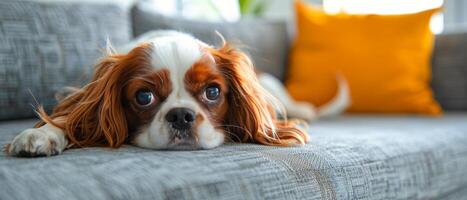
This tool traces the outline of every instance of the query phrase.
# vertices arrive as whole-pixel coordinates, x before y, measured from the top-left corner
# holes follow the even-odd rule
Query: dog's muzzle
[[[195,121],[196,117],[196,113],[191,109],[182,107],[183,108],[173,108],[166,114],[165,119],[171,129],[170,133],[171,135],[171,141],[169,145],[169,149],[197,149],[196,138],[193,134],[194,132],[193,128]]]

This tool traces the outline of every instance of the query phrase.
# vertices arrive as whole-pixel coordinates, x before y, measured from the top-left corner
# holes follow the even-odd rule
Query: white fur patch
[[[283,105],[286,111],[287,116],[293,118],[297,118],[305,120],[310,121],[316,118],[317,114],[316,108],[311,104],[307,102],[303,102],[295,101],[290,95],[287,91],[282,83],[278,79],[271,75],[266,73],[262,73],[258,75],[258,80],[263,87],[269,92],[275,96]]]
[[[211,149],[216,147],[224,143],[225,137],[225,135],[217,130],[206,120],[205,120],[199,125],[198,130],[199,146],[204,149]]]
[[[10,155],[21,156],[50,156],[60,154],[66,147],[68,142],[67,141],[62,130],[58,128],[48,124],[47,124],[39,128],[35,128],[27,129],[15,137],[13,141],[8,148],[7,151]]]

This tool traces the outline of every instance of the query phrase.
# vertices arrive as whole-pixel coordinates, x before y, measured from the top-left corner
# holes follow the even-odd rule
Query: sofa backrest
[[[34,109],[39,103],[49,110],[56,104],[54,97],[55,92],[65,86],[80,86],[87,81],[94,71],[93,66],[99,58],[104,55],[103,51],[107,36],[113,43],[120,44],[128,42],[131,36],[129,17],[129,10],[116,3],[92,3],[88,0],[84,3],[76,1],[71,2],[65,1],[33,1],[1,0],[0,5],[0,120],[32,117],[35,116]]]
[[[94,65],[102,55],[107,35],[116,46],[130,41],[132,31],[137,36],[147,31],[161,29],[173,29],[191,33],[202,40],[214,45],[221,43],[214,30],[220,31],[228,40],[243,44],[243,49],[251,54],[252,59],[260,69],[283,79],[287,71],[289,41],[286,21],[256,20],[252,19],[235,23],[219,23],[199,22],[163,16],[153,12],[143,10],[136,6],[132,9],[131,18],[128,10],[110,3],[98,4],[60,1],[49,3],[29,1],[3,0],[0,5],[0,120],[33,117],[36,102],[45,106],[49,110],[56,104],[54,93],[63,86],[79,86],[85,83],[92,74]],[[467,33],[437,35],[433,59],[433,78],[432,85],[436,98],[445,110],[467,110]]]
[[[141,5],[136,5],[132,10],[133,33],[135,37],[152,30],[175,30],[189,33],[202,41],[215,46],[221,45],[221,39],[216,33],[217,30],[227,41],[232,42],[241,48],[252,57],[256,67],[261,70],[272,74],[282,80],[285,73],[285,68],[287,61],[289,45],[289,41],[286,22],[279,20],[271,20],[259,19],[243,20],[239,22],[232,23],[196,21],[161,15]]]
[[[240,41],[244,46],[246,51],[250,53],[254,62],[258,68],[274,75],[280,79],[284,79],[286,77],[288,58],[288,50],[290,41],[288,36],[287,25],[286,21],[270,21],[263,19],[252,20],[252,19],[236,23],[217,23],[201,22],[164,16],[138,5],[132,9],[132,16],[134,36],[138,36],[148,31],[154,30],[171,29],[187,32],[204,41],[213,44],[219,43],[215,30],[225,35],[228,40]],[[436,98],[445,110],[467,110],[467,33],[460,33],[456,34],[451,34],[437,35],[433,55],[433,65],[432,85]]]
[[[467,33],[450,33],[448,34],[437,35],[435,45],[435,49],[433,54],[432,67],[433,74],[432,85],[434,92],[436,98],[445,110],[467,110]]]

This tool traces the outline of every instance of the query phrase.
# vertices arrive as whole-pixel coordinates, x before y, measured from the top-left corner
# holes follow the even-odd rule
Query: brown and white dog
[[[110,52],[98,65],[92,81],[83,87],[61,100],[50,116],[39,108],[40,122],[33,128],[25,130],[14,138],[5,148],[7,154],[17,156],[49,156],[59,154],[67,148],[78,147],[103,146],[117,148],[124,144],[128,144],[151,149],[210,149],[218,146],[227,141],[250,142],[278,146],[293,146],[306,144],[309,138],[305,131],[297,126],[296,121],[288,121],[283,113],[284,120],[279,120],[277,115],[284,108],[293,116],[309,120],[318,115],[328,115],[341,112],[346,107],[348,94],[345,83],[341,83],[341,88],[333,101],[317,112],[312,105],[293,101],[288,95],[280,82],[266,74],[256,75],[251,61],[243,52],[224,42],[220,48],[212,47],[186,34],[173,31],[160,31],[148,34],[121,49],[119,53]],[[265,90],[264,86],[272,91],[275,97]]]

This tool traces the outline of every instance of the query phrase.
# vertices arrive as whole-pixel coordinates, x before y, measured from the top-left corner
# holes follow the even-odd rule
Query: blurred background
[[[145,0],[144,2],[150,7],[162,14],[169,16],[178,16],[193,19],[215,21],[225,21],[232,22],[237,21],[242,18],[247,18],[256,17],[272,19],[284,19],[293,20],[293,0],[224,0],[220,1],[212,0]],[[329,13],[336,13],[342,11],[349,13],[362,14],[394,14],[411,13],[432,8],[443,6],[443,13],[434,17],[432,23],[432,28],[435,33],[448,32],[453,32],[467,29],[467,14],[464,9],[467,9],[467,1],[463,0],[451,0],[447,1],[439,0],[420,0],[416,1],[396,0],[308,0],[309,2],[323,6],[324,10]]]

